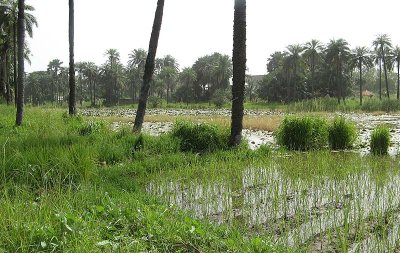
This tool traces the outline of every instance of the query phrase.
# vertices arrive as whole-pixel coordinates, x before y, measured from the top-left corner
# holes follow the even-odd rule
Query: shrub
[[[328,131],[328,138],[330,147],[335,150],[339,150],[348,148],[352,147],[353,144],[357,136],[356,128],[354,124],[352,122],[346,121],[344,117],[339,117],[334,119],[333,123],[329,126]]]
[[[388,127],[381,125],[374,129],[374,130],[371,136],[371,140],[370,145],[371,149],[371,153],[375,155],[384,155],[388,153],[388,149],[390,144],[390,132]]]
[[[207,124],[203,123],[197,124],[196,123],[180,121],[175,124],[172,130],[171,135],[175,138],[179,139],[180,143],[180,149],[185,152],[189,151],[192,152],[210,152],[223,149],[227,149],[227,146],[229,138],[229,133],[228,129],[223,129],[215,125]]]
[[[327,125],[326,121],[320,118],[316,117],[286,117],[283,121],[278,130],[276,135],[278,144],[283,146],[290,150],[297,150],[301,151],[322,149],[321,148],[327,145]]]

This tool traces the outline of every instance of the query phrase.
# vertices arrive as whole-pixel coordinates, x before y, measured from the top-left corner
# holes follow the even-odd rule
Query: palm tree
[[[75,115],[76,113],[76,88],[75,73],[74,52],[74,0],[69,0],[69,114],[71,115]]]
[[[285,59],[286,72],[287,76],[288,83],[290,86],[288,89],[288,98],[287,96],[288,101],[290,101],[295,98],[295,93],[296,83],[298,71],[300,67],[301,61],[301,55],[304,50],[304,47],[299,44],[294,44],[296,45],[289,45],[287,48],[287,56]]]
[[[233,147],[239,145],[241,142],[242,137],[244,105],[243,106],[245,89],[246,69],[246,0],[235,0],[234,15],[234,24],[233,47],[233,74],[232,97],[232,109],[231,130],[231,134],[229,142],[229,146]]]
[[[387,64],[386,57],[387,53],[391,48],[392,46],[390,37],[386,34],[381,34],[377,36],[377,38],[373,41],[373,45],[374,47],[376,52],[379,52],[378,56],[379,58],[380,63],[384,62],[383,63],[385,78],[387,97],[390,98],[389,91],[388,79],[387,74]],[[381,86],[381,78],[380,80],[380,88]],[[381,74],[381,70],[380,68],[380,72]]]
[[[128,74],[130,77],[133,104],[135,102],[136,96],[136,85],[139,81],[139,80],[143,78],[147,54],[147,51],[143,49],[135,49],[129,54],[128,67]]]
[[[163,68],[159,75],[161,79],[166,85],[167,96],[166,99],[168,104],[170,101],[170,95],[173,91],[173,87],[176,81],[177,76],[178,72],[177,71],[174,67],[168,66],[167,66]]]
[[[24,12],[25,8],[25,4],[24,0],[18,0],[18,19],[17,24],[18,30],[17,28],[18,34],[18,72],[18,91],[17,102],[16,123],[17,127],[22,125],[24,104],[24,55],[25,33],[25,17]]]
[[[187,105],[189,102],[189,95],[193,94],[192,93],[191,91],[197,78],[196,72],[191,68],[184,68],[180,74],[179,77],[181,84],[185,86],[185,98]]]
[[[164,4],[164,0],[158,0],[157,5],[153,26],[152,32],[150,40],[149,47],[145,68],[143,79],[143,84],[141,90],[139,99],[139,103],[135,119],[134,126],[134,131],[140,132],[143,124],[147,103],[148,95],[150,87],[150,83],[154,72],[156,52],[157,51],[158,41],[162,23]]]
[[[18,89],[17,80],[17,30],[18,8],[18,1],[14,0],[3,0],[0,4],[0,33],[3,33],[3,43],[6,45],[3,45],[2,50],[4,50],[3,54],[6,54],[8,58],[7,50],[12,50],[13,66],[13,81],[15,97],[15,104],[17,101],[17,87]],[[35,17],[29,12],[35,10],[33,6],[29,5],[25,5],[25,30],[32,39],[33,33],[33,27],[38,25]],[[11,89],[9,85],[10,82],[7,82],[8,86],[7,91],[7,100],[10,101],[11,99]],[[29,49],[26,43],[25,45],[25,57],[29,63],[28,55]],[[6,65],[7,73],[11,73],[10,62]],[[2,44],[0,41],[0,45]]]
[[[350,56],[350,52],[349,45],[347,41],[343,39],[337,39],[339,40],[332,39],[327,46],[326,51],[326,63],[330,66],[333,78],[334,84],[336,87],[336,94],[339,104],[342,97],[344,101],[344,88],[345,84],[344,75],[347,70],[346,68],[346,63]]]
[[[59,102],[58,77],[60,69],[61,71],[61,65],[64,63],[59,60],[59,59],[55,59],[49,62],[48,66],[47,70],[52,77],[52,103],[54,100],[56,95],[57,97],[57,102]],[[57,92],[55,92],[55,87],[57,90]]]
[[[315,71],[317,63],[317,61],[321,58],[320,54],[323,49],[323,46],[321,42],[315,39],[312,39],[312,40],[306,43],[304,47],[305,47],[304,56],[307,60],[307,62],[310,68],[311,74],[311,94],[315,93],[314,92],[315,80]]]
[[[394,64],[395,63],[397,67],[397,100],[399,100],[400,94],[400,47],[398,46],[397,46],[393,49],[391,58],[394,66]]]
[[[373,60],[370,54],[370,51],[365,47],[356,47],[354,51],[353,49],[351,63],[352,67],[357,68],[358,68],[359,72],[359,80],[360,94],[359,92],[360,98],[360,105],[362,105],[362,69],[363,67],[370,68],[373,66]]]

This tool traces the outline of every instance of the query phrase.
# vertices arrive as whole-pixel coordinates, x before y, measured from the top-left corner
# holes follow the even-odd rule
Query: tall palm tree
[[[21,126],[23,121],[24,99],[24,61],[25,27],[25,12],[24,14],[25,6],[25,0],[18,0],[18,19],[17,24],[18,30],[17,28],[18,34],[18,72],[18,92],[17,101],[16,124],[17,126]]]
[[[69,0],[69,114],[71,115],[75,115],[76,113],[76,88],[75,73],[74,52],[74,0]]]
[[[234,24],[233,47],[233,74],[232,97],[232,107],[231,130],[231,134],[229,142],[229,146],[233,147],[239,145],[241,142],[242,137],[244,106],[245,78],[246,80],[246,35],[246,0],[235,0],[234,15]]]
[[[370,51],[365,47],[357,47],[353,50],[352,55],[351,64],[353,68],[358,68],[359,74],[359,85],[360,91],[359,89],[360,101],[360,105],[362,105],[362,69],[363,67],[367,68],[371,68],[373,65],[373,60],[371,56]]]
[[[397,46],[393,49],[391,57],[393,64],[395,63],[397,67],[397,100],[399,100],[400,98],[400,47],[398,46]]]
[[[0,48],[6,51],[1,53],[7,55],[7,61],[10,56],[6,50],[12,51],[13,67],[13,82],[15,97],[15,105],[17,101],[17,87],[18,89],[17,80],[17,37],[17,30],[18,8],[18,0],[2,0],[0,3],[0,34],[2,33],[1,37],[3,37],[3,47],[1,47],[1,38],[0,39]],[[30,12],[35,10],[33,6],[25,4],[25,30],[32,39],[33,33],[33,27],[38,25],[36,19]],[[11,101],[11,92],[10,83],[8,80],[7,85],[8,85],[7,92],[7,101]],[[29,63],[28,55],[29,49],[26,43],[25,45],[25,57]],[[6,73],[11,73],[11,61],[8,61]]]
[[[296,80],[298,72],[300,68],[300,64],[302,63],[301,55],[304,50],[304,47],[299,44],[294,44],[296,45],[289,45],[287,48],[287,57],[285,58],[285,62],[287,78],[289,86],[288,89],[288,101],[289,101],[293,100],[295,96]]]
[[[349,45],[347,41],[343,39],[337,39],[339,40],[332,39],[328,44],[326,50],[326,63],[332,68],[331,71],[333,74],[333,80],[336,87],[336,94],[339,104],[342,97],[344,100],[344,83],[345,85],[344,75],[346,71],[346,64],[350,56],[350,52]]]
[[[392,46],[390,37],[386,34],[381,34],[377,36],[377,38],[373,41],[373,45],[376,51],[379,52],[378,56],[381,63],[383,62],[384,71],[385,77],[385,81],[386,87],[387,97],[390,98],[388,81],[387,70],[387,63],[386,58],[387,54],[391,48]],[[380,85],[381,87],[381,82]]]
[[[59,71],[61,71],[61,65],[64,63],[59,60],[60,59],[55,59],[51,61],[50,61],[48,65],[47,71],[48,71],[52,78],[52,90],[51,88],[52,94],[52,103],[57,95],[57,102],[59,102],[59,96],[58,91],[59,93],[58,86],[58,79]],[[57,91],[54,90],[56,89]]]
[[[150,87],[150,83],[154,72],[155,62],[156,53],[158,45],[158,41],[162,23],[164,4],[164,0],[158,0],[157,5],[153,26],[152,32],[150,40],[149,47],[145,68],[143,79],[143,84],[141,90],[139,99],[139,103],[135,119],[134,126],[134,131],[140,132],[143,124],[147,103],[148,96]]]
[[[147,54],[147,51],[143,49],[135,49],[129,54],[128,67],[128,74],[130,78],[132,94],[132,99],[134,104],[135,103],[136,95],[136,85],[141,81],[139,80],[143,78]]]
[[[305,47],[304,55],[310,68],[311,76],[311,94],[315,93],[314,92],[315,82],[315,72],[317,63],[320,58],[320,54],[323,49],[323,46],[321,42],[315,39],[312,39],[312,40],[306,43],[304,47]]]
[[[191,68],[184,68],[180,74],[179,77],[181,84],[186,88],[185,93],[185,98],[187,105],[189,102],[189,95],[192,95],[192,88],[197,78],[196,72]]]

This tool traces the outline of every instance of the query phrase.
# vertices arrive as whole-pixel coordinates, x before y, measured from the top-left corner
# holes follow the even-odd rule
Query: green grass
[[[347,149],[352,147],[357,137],[357,131],[356,127],[353,122],[348,121],[343,117],[338,117],[334,119],[334,121],[329,125],[328,132],[328,138],[330,147],[334,150],[340,150]]]
[[[284,119],[276,134],[277,139],[277,143],[283,146],[289,150],[305,151],[312,150],[318,150],[324,148],[326,144],[328,139],[327,124],[325,120],[321,118],[317,117],[297,117],[291,116]]]
[[[388,154],[388,151],[390,143],[390,130],[387,126],[381,125],[374,129],[371,135],[370,148],[371,146],[371,153],[375,155],[384,155]]]
[[[133,135],[130,129],[124,128],[117,132],[110,131],[108,124],[101,121],[85,120],[79,117],[70,117],[58,109],[42,108],[27,108],[23,126],[19,128],[14,126],[14,109],[10,107],[0,106],[1,115],[4,116],[0,126],[0,142],[1,146],[0,171],[0,252],[258,252],[289,252],[287,248],[272,244],[269,238],[261,234],[249,237],[242,226],[231,224],[217,225],[205,220],[200,220],[144,192],[149,178],[164,171],[172,171],[179,168],[203,166],[214,166],[222,161],[232,164],[246,164],[250,161],[265,157],[268,151],[253,152],[246,149],[233,151],[223,151],[201,155],[180,152],[180,143],[168,135],[157,137]]]

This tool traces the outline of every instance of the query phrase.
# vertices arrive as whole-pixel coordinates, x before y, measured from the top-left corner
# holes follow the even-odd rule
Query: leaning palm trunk
[[[233,57],[233,74],[232,97],[232,111],[231,130],[231,134],[229,142],[229,146],[233,147],[239,145],[242,139],[243,117],[244,106],[243,105],[244,100],[245,82],[246,60],[246,0],[235,0],[234,20]]]
[[[21,126],[23,121],[24,99],[24,53],[25,31],[25,15],[24,11],[25,7],[25,4],[24,0],[18,0],[18,19],[17,23],[18,29],[17,27],[18,33],[18,89],[17,103],[16,124],[17,126]]]
[[[148,53],[146,61],[143,79],[143,83],[140,91],[138,107],[133,128],[135,132],[140,132],[142,127],[146,110],[147,105],[147,101],[149,93],[150,85],[154,71],[156,53],[158,45],[158,41],[162,23],[164,3],[164,0],[158,0],[157,5],[151,36],[150,40]]]
[[[382,61],[380,57],[379,62],[379,98],[381,101],[382,97]]]
[[[74,52],[74,0],[69,0],[69,114],[71,115],[75,115],[76,113],[76,88],[75,73]]]

